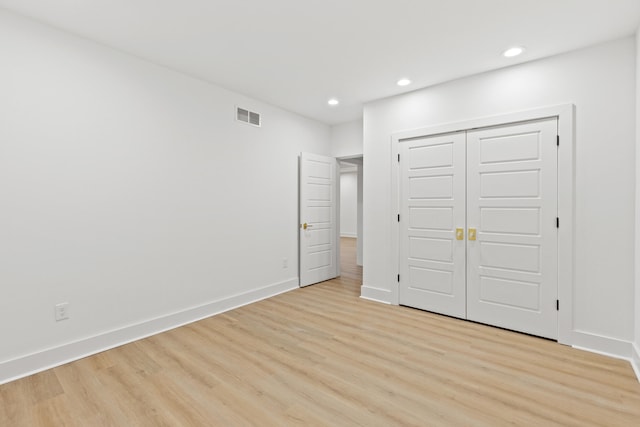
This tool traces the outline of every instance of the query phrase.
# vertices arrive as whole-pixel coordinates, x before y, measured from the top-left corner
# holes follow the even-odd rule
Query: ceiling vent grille
[[[236,109],[236,120],[245,123],[255,126],[260,127],[261,125],[261,116],[259,113],[251,111],[238,107]]]

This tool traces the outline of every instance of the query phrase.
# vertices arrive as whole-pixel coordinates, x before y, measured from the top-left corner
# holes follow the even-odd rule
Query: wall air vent
[[[242,122],[255,126],[260,127],[261,125],[261,117],[259,113],[251,111],[238,107],[236,109],[236,120]]]

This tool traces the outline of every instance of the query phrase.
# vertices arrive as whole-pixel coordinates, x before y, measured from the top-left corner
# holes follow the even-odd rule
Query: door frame
[[[388,215],[391,233],[390,258],[396,269],[388,279],[391,284],[391,303],[399,306],[399,285],[397,279],[400,264],[399,253],[399,242],[400,228],[397,218],[400,207],[400,170],[398,162],[399,149],[401,142],[415,138],[515,123],[557,117],[560,142],[558,149],[558,216],[560,220],[560,226],[558,230],[558,298],[560,302],[560,309],[558,313],[558,343],[572,345],[575,341],[573,331],[573,298],[575,262],[574,245],[575,209],[575,107],[572,103],[552,106],[424,127],[395,133],[391,135],[391,211]]]

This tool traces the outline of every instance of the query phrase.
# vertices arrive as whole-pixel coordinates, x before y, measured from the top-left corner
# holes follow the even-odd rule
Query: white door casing
[[[557,288],[558,237],[557,220],[557,118],[546,120],[467,131],[467,225],[469,230],[476,229],[477,240],[467,240],[467,319],[557,340],[558,321],[556,303],[558,297]]]
[[[339,270],[338,264],[339,256],[338,203],[338,170],[336,158],[307,153],[300,153],[300,169],[299,186],[300,190],[299,209],[299,249],[300,287],[306,286],[337,277]]]
[[[465,226],[465,133],[461,132],[413,139],[402,144],[400,151],[400,201],[400,257],[402,261],[400,269],[400,304],[406,305],[457,317],[465,317],[465,241],[463,237]]]
[[[398,302],[402,304],[554,339],[558,338],[558,315],[556,309],[558,294],[558,232],[556,225],[558,206],[557,152],[558,118],[465,131],[446,135],[415,131],[408,133],[407,138],[398,138],[398,152],[401,157],[398,176],[398,200],[402,219],[398,228],[399,270],[402,278],[398,288]],[[467,272],[455,276],[462,279],[462,285],[446,287],[444,279],[457,273],[460,267]],[[451,306],[452,297],[442,298],[451,288],[463,298],[464,304]],[[464,230],[464,241],[452,240],[450,262],[447,258],[449,243],[460,227]],[[443,216],[448,202],[453,210],[454,225]],[[452,157],[447,167],[447,139],[452,143]],[[475,232],[477,240],[468,240],[470,229]],[[455,150],[454,135],[462,148]],[[454,177],[462,177],[462,185]]]

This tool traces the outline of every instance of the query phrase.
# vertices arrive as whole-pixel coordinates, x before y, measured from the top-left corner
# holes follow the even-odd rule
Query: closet
[[[558,328],[557,301],[558,287],[558,153],[557,149],[558,119],[554,118],[516,123],[444,134],[414,136],[399,142],[399,303],[404,305],[557,340]]]

